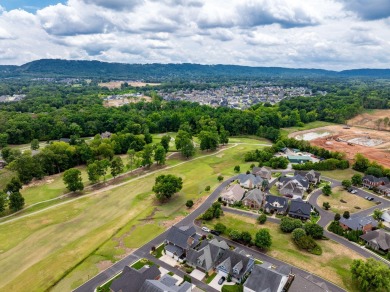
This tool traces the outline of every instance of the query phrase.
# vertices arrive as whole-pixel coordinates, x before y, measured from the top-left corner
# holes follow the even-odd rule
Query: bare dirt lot
[[[347,128],[341,125],[333,125],[305,131],[296,132],[289,135],[289,137],[294,137],[298,139],[303,139],[308,141],[312,144],[332,151],[337,151],[346,153],[348,159],[352,161],[357,153],[361,153],[370,160],[375,161],[384,166],[390,168],[390,134],[386,131],[381,131],[356,127]]]
[[[124,98],[112,100],[106,100],[103,105],[106,107],[119,107],[124,105],[127,104],[141,102],[139,101],[151,102],[151,97],[147,96],[142,96],[140,97],[134,97]]]
[[[160,83],[147,83],[136,81],[111,81],[109,82],[101,83],[97,84],[101,87],[106,87],[110,89],[115,89],[120,88],[123,83],[127,82],[130,86],[137,87],[145,87],[146,85],[155,86],[160,85]]]
[[[388,110],[375,110],[364,113],[357,116],[352,119],[348,120],[347,124],[353,126],[379,130],[383,130],[390,131],[390,110],[386,109]]]

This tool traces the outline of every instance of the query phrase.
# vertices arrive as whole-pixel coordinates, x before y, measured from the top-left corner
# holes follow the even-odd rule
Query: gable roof
[[[232,250],[229,249],[225,250],[221,258],[217,260],[216,267],[223,266],[227,272],[231,274],[236,278],[240,278],[244,275],[247,270],[249,264],[253,263],[254,261],[252,258],[248,257],[237,250],[238,249]],[[234,272],[234,269],[237,269],[238,274]]]
[[[267,176],[272,173],[271,170],[263,166],[264,167],[253,167],[252,172],[252,174],[263,176]]]
[[[302,187],[307,189],[309,186],[309,180],[305,177],[299,174],[296,175],[292,177],[281,177],[279,180],[283,185],[284,186],[290,182],[292,182],[300,184]]]
[[[244,285],[244,286],[254,291],[259,292],[266,292],[264,291],[271,292],[277,291],[283,279],[289,275],[267,267],[266,265],[255,265],[250,275]]]
[[[183,227],[172,226],[169,231],[166,238],[167,241],[172,243],[177,246],[181,247],[183,249],[187,249],[189,245],[190,245],[189,240],[196,232],[195,227],[193,226],[181,226]]]
[[[249,180],[253,185],[254,186],[260,185],[262,183],[263,179],[261,177],[253,175],[254,174],[241,174],[237,177],[241,185]]]
[[[320,173],[313,170],[308,171],[304,171],[296,170],[294,173],[294,175],[300,175],[306,178],[310,181],[313,181],[315,179],[319,179],[321,175]]]
[[[285,197],[281,197],[272,195],[267,195],[266,198],[266,203],[265,207],[269,206],[270,207],[272,208],[287,209],[287,200]],[[275,207],[278,205],[279,205],[279,207]]]
[[[138,292],[146,280],[153,280],[160,276],[161,272],[155,264],[153,266],[139,270],[126,266],[124,268],[120,277],[114,280],[111,285],[110,289],[115,292],[119,291],[134,292]]]
[[[377,221],[372,218],[371,216],[366,216],[368,217],[351,217],[348,219],[346,219],[343,217],[342,216],[339,222],[345,225],[349,228],[353,230],[360,230],[365,226],[369,224],[370,224],[374,227],[378,226],[377,225]]]
[[[289,214],[292,215],[310,218],[311,211],[312,207],[310,203],[302,200],[300,199],[296,199],[298,200],[291,200],[290,208],[289,210]]]
[[[206,271],[208,271],[215,266],[216,261],[221,257],[224,251],[229,249],[229,247],[225,241],[218,241],[217,239],[213,239],[204,246],[196,250],[194,249],[190,249],[187,254],[187,261],[191,264],[198,267],[202,268]]]
[[[380,247],[380,249],[385,250],[386,250],[390,249],[390,234],[381,229],[373,231],[372,231],[365,234],[361,236],[360,237],[364,240],[371,243],[376,245]]]
[[[381,219],[385,221],[386,222],[390,222],[390,210],[386,210],[388,211],[384,211],[381,217]]]
[[[225,198],[226,199],[237,201],[240,201],[246,191],[244,188],[243,188],[238,184],[233,184],[235,185],[230,185],[225,191],[221,193],[221,197]]]
[[[256,202],[260,205],[262,204],[264,197],[264,193],[259,189],[254,189],[248,192],[243,200],[252,200]]]
[[[145,281],[139,291],[142,292],[178,292],[187,291],[192,287],[191,283],[185,281],[181,285],[177,285],[175,284],[179,281],[178,280],[174,278],[167,274],[166,274],[159,280],[149,280]]]
[[[376,183],[382,183],[386,184],[390,183],[390,180],[386,177],[382,177],[378,178],[372,175],[366,175],[363,177],[363,181],[368,180],[369,182]]]
[[[305,277],[299,276],[301,275],[296,274],[292,283],[288,291],[291,292],[325,292],[330,291],[324,282],[316,282],[312,276],[310,275]]]

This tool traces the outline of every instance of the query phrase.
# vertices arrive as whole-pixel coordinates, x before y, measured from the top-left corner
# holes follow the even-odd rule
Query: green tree
[[[252,237],[250,233],[246,231],[243,231],[241,234],[241,240],[246,244],[247,244],[251,243]]]
[[[219,139],[220,143],[224,145],[228,143],[229,140],[228,135],[229,137],[229,132],[225,130],[226,129],[222,126],[221,125],[220,130]]]
[[[150,167],[152,164],[153,147],[149,145],[148,145],[146,146],[145,146],[143,151],[142,152],[142,165]]]
[[[177,150],[181,150],[184,145],[189,141],[191,141],[192,137],[190,133],[186,131],[182,130],[179,130],[177,136],[176,134],[175,142],[176,148]]]
[[[65,171],[63,177],[64,184],[65,184],[69,191],[74,192],[78,191],[78,190],[82,191],[84,189],[84,185],[83,184],[80,170],[73,168],[72,168]]]
[[[334,217],[334,221],[339,221],[341,219],[341,215],[338,213],[336,213]]]
[[[302,228],[302,224],[301,220],[287,217],[283,217],[281,220],[280,227],[281,230],[286,233],[290,233],[297,228]]]
[[[155,150],[154,155],[154,159],[157,163],[158,164],[162,165],[165,164],[166,158],[166,151],[162,145],[159,145]]]
[[[329,202],[325,202],[323,203],[323,207],[325,210],[329,210],[331,207]]]
[[[328,196],[332,194],[332,190],[330,185],[328,184],[326,184],[322,189],[323,194],[326,196]]]
[[[356,281],[358,285],[360,291],[371,291],[377,291],[379,292],[384,291],[388,291],[390,284],[390,270],[388,266],[379,261],[369,258],[365,262],[361,259],[353,261],[352,265],[350,270],[352,275],[352,279]]]
[[[342,185],[345,189],[349,189],[352,185],[352,184],[351,180],[344,180],[342,181]]]
[[[135,156],[135,152],[136,153],[134,149],[128,149],[127,154],[129,158],[129,161],[128,165],[130,170],[132,170],[134,165]]]
[[[122,173],[124,169],[124,165],[122,159],[118,156],[115,156],[111,162],[111,167],[110,165],[111,171],[111,175],[115,178],[118,174]]]
[[[9,137],[7,133],[0,133],[0,148],[3,148],[7,146],[8,144],[8,139]]]
[[[383,214],[383,213],[384,212],[379,209],[375,209],[373,213],[373,217],[375,220],[380,221]]]
[[[240,241],[241,239],[241,233],[237,230],[234,229],[230,231],[229,236],[232,240],[236,241]]]
[[[300,228],[295,228],[297,229],[293,230],[292,235],[293,240],[296,241],[300,239],[302,237],[306,235],[306,231],[304,229]]]
[[[15,212],[22,209],[25,203],[24,198],[19,191],[17,192],[12,192],[9,197],[9,208],[14,212]]]
[[[308,235],[314,238],[315,239],[320,239],[323,237],[323,233],[324,231],[323,227],[315,223],[311,223],[309,222],[304,225],[304,229],[307,235]]]
[[[187,200],[186,204],[185,204],[187,208],[191,208],[194,204],[195,203],[191,200]]]
[[[220,223],[216,223],[214,226],[214,230],[215,230],[221,233],[226,233],[224,232],[228,229],[227,228],[224,224]]]
[[[263,187],[261,187],[262,191],[265,191],[269,184],[269,181],[266,179],[265,178],[262,182],[261,186]]]
[[[358,153],[355,157],[355,162],[352,167],[354,169],[361,172],[365,172],[366,170],[370,165],[370,164],[369,160],[362,155],[363,154]]]
[[[264,224],[267,220],[267,216],[265,214],[261,214],[257,219],[257,222],[260,224]]]
[[[89,163],[87,166],[87,172],[89,181],[93,184],[98,182],[100,177],[99,170],[99,168],[98,163],[94,162],[93,163]]]
[[[198,136],[198,137],[200,141],[200,149],[203,150],[213,150],[217,149],[219,141],[219,137],[217,132],[207,131],[201,131]]]
[[[351,179],[351,181],[352,185],[357,186],[363,185],[362,184],[362,175],[358,174],[354,174]]]
[[[348,211],[344,211],[343,216],[345,219],[349,219],[350,217],[350,212]]]
[[[210,186],[206,186],[205,189],[205,191],[208,191],[206,192],[210,191],[211,187]]]
[[[169,145],[171,138],[169,135],[164,135],[161,139],[160,143],[163,147],[165,150],[165,152],[168,152],[169,148]]]
[[[237,165],[234,167],[234,171],[237,173],[241,172],[240,171],[240,167],[241,166]]]
[[[255,238],[255,242],[254,242],[257,247],[263,250],[270,248],[272,243],[272,239],[270,233],[268,229],[260,229],[256,234]]]
[[[103,176],[103,180],[105,181],[105,177],[107,173],[108,169],[110,166],[110,161],[106,159],[104,159],[102,160],[96,161],[98,167],[98,171],[99,177],[102,176]]]
[[[5,186],[4,191],[6,193],[10,193],[19,192],[22,188],[23,186],[21,182],[18,177],[13,177],[9,183]]]
[[[5,211],[7,200],[6,195],[5,193],[0,191],[0,214]]]
[[[195,147],[192,140],[190,139],[184,139],[181,143],[181,147],[180,151],[182,155],[186,158],[187,158],[191,157],[195,155]]]
[[[39,141],[38,139],[33,139],[31,142],[31,149],[34,150],[38,150],[40,148]]]
[[[382,177],[383,175],[382,169],[378,167],[375,167],[371,166],[367,168],[365,172],[366,175],[372,175],[376,177]]]
[[[155,193],[158,200],[163,201],[164,201],[172,197],[172,195],[176,193],[182,189],[183,183],[182,178],[169,174],[167,175],[161,175],[156,178],[155,183],[155,184],[152,189]]]
[[[217,178],[219,182],[223,181],[224,177],[221,175],[220,174]]]

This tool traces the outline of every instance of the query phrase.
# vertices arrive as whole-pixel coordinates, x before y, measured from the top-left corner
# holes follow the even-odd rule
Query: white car
[[[206,232],[210,232],[210,229],[204,226],[204,227],[201,228],[202,230]]]
[[[357,192],[357,190],[352,190],[351,192],[352,194],[356,194]]]

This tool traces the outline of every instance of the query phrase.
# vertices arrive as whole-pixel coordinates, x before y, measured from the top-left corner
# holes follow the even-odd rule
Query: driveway
[[[178,265],[177,261],[171,257],[167,255],[163,255],[160,259],[162,261],[173,267],[176,267],[174,266]]]
[[[202,281],[205,276],[205,273],[197,269],[195,269],[191,272],[190,276],[192,276],[194,278],[200,280],[198,281]]]
[[[221,278],[223,276],[218,274],[217,275],[209,284],[209,286],[210,286],[215,289],[219,291],[223,290],[222,289],[222,286],[225,285],[235,285],[235,283],[233,282],[228,282],[225,280],[222,285],[219,285],[218,282]]]

